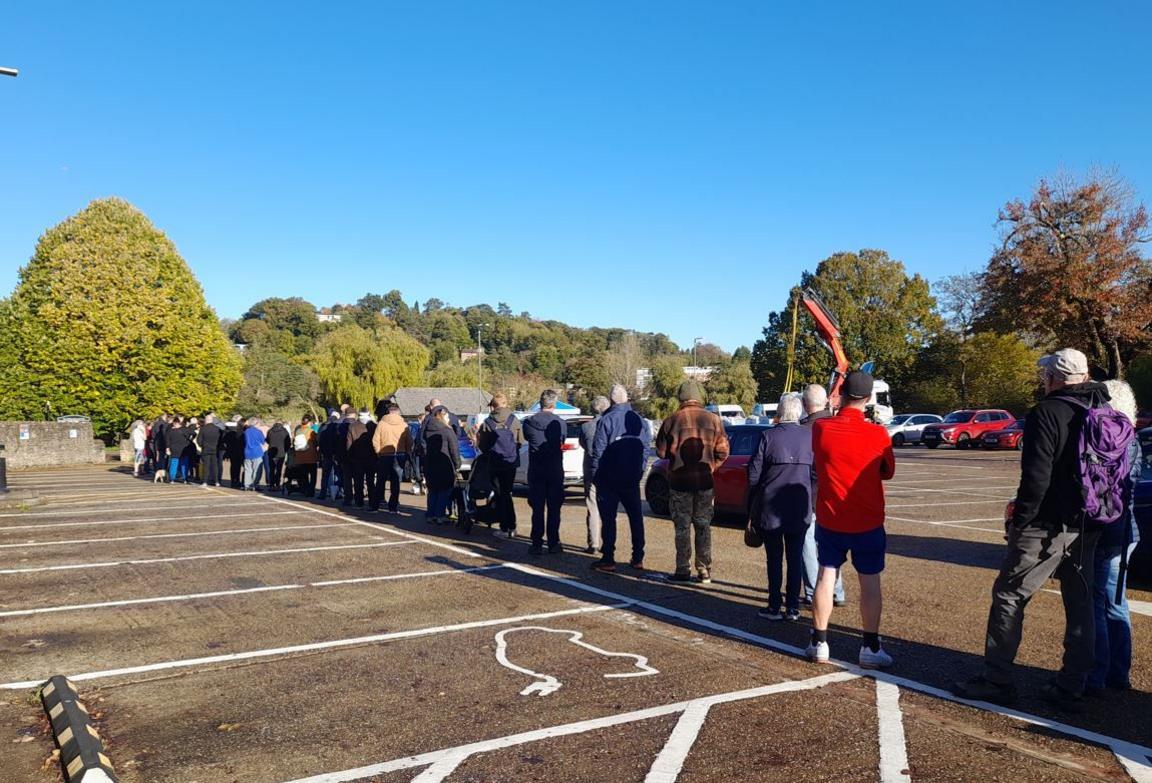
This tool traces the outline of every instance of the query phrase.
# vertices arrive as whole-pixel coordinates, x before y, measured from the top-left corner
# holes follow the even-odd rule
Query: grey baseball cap
[[[1039,366],[1064,379],[1074,376],[1085,375],[1089,373],[1088,361],[1084,353],[1074,348],[1066,348],[1042,357],[1038,362]]]

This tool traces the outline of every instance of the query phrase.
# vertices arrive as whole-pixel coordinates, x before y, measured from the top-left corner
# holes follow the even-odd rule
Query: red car
[[[1024,419],[1019,419],[1002,429],[985,432],[981,437],[980,444],[984,449],[1012,449],[1021,450],[1023,443]]]
[[[758,446],[761,433],[769,427],[765,425],[738,425],[726,427],[730,448],[730,455],[714,474],[715,490],[715,507],[718,512],[742,515],[747,515],[747,464]],[[668,460],[659,458],[652,466],[645,483],[644,491],[645,497],[653,513],[664,516],[670,513],[669,501]]]
[[[1015,417],[1006,411],[997,409],[969,409],[955,411],[947,415],[941,423],[926,425],[922,432],[922,441],[931,449],[939,447],[942,443],[951,444],[961,449],[979,443],[982,435],[987,432],[1002,429],[1015,421]]]

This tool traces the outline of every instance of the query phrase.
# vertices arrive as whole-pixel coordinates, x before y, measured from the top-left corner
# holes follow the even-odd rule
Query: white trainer
[[[828,642],[824,641],[816,643],[810,643],[805,651],[806,657],[811,661],[817,663],[828,663],[830,659],[830,648]]]
[[[893,665],[894,659],[881,647],[875,652],[865,645],[860,648],[859,659],[859,663],[860,667],[868,669],[882,669],[887,668]]]

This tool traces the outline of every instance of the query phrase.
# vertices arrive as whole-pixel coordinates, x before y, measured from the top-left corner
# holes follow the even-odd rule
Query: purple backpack
[[[1076,480],[1080,484],[1084,502],[1084,521],[1102,525],[1111,524],[1121,520],[1124,510],[1124,491],[1131,469],[1128,447],[1135,434],[1134,428],[1127,416],[1109,406],[1092,407],[1079,399],[1062,396],[1058,398],[1085,410],[1086,415],[1079,438],[1078,447],[1079,458]]]

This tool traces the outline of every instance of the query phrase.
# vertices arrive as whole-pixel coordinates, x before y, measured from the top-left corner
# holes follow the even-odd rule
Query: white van
[[[719,415],[725,424],[737,425],[746,423],[747,417],[741,406],[732,404],[726,405],[721,405],[711,404],[705,406],[706,410],[710,411]]]

